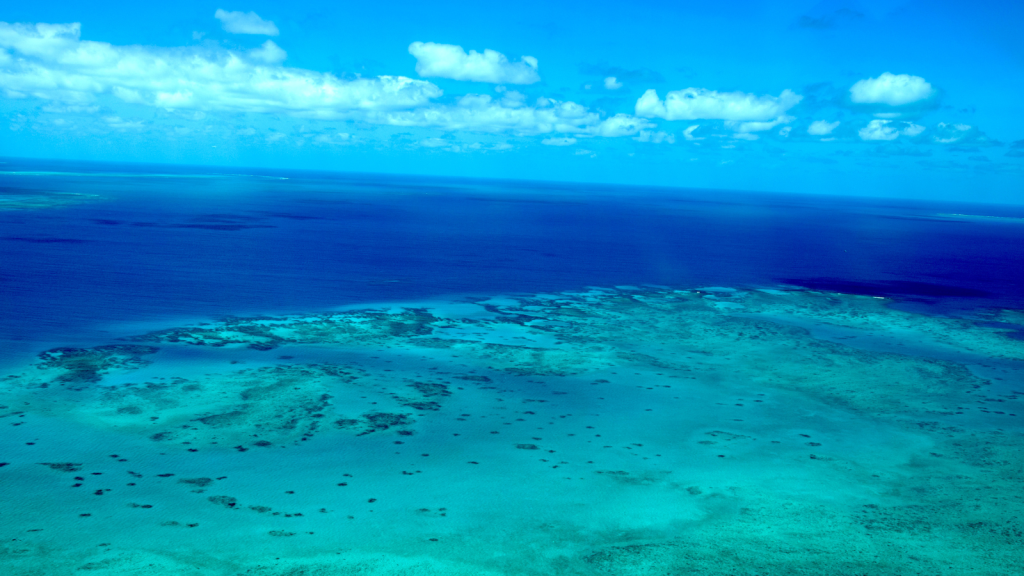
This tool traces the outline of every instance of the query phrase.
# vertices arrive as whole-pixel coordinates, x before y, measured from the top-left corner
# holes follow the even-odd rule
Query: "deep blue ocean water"
[[[941,313],[988,306],[1024,308],[1024,211],[1022,207],[936,203],[746,192],[257,170],[45,162],[8,159],[0,168],[0,194],[7,198],[64,192],[98,195],[94,201],[52,208],[0,211],[0,346],[9,356],[38,350],[38,342],[72,345],[115,336],[120,324],[265,313],[306,312],[354,304],[577,289],[587,286],[655,284],[681,287],[802,285],[807,287],[899,297],[907,305]],[[963,214],[998,218],[946,217],[938,214]]]

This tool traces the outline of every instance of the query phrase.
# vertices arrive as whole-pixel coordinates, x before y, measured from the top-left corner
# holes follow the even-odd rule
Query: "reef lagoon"
[[[0,170],[0,563],[4,574],[455,575],[1021,574],[1024,566],[1024,209],[1018,207],[565,184],[10,161]]]

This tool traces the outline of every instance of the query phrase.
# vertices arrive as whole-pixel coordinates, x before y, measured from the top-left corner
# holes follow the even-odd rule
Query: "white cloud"
[[[271,21],[263,20],[254,12],[245,13],[240,11],[226,11],[222,9],[218,9],[215,13],[214,17],[221,21],[223,29],[229,33],[261,35],[275,36],[279,35],[279,31],[275,24]]]
[[[913,137],[922,133],[926,129],[922,126],[911,123],[903,123],[907,124],[900,129],[893,125],[893,121],[876,119],[872,121],[858,132],[861,139],[868,141],[887,141],[894,140],[901,135]]]
[[[763,131],[769,130],[780,124],[788,123],[796,119],[791,116],[781,116],[771,121],[754,121],[748,122],[726,121],[725,126],[737,132],[744,133]]]
[[[80,24],[11,24],[0,22],[0,49],[10,50],[16,57],[0,62],[0,84],[6,92],[74,105],[92,105],[100,95],[110,94],[126,102],[176,110],[289,113],[296,115],[323,118],[350,117],[354,112],[397,109],[421,106],[442,95],[441,89],[429,82],[397,76],[387,76],[342,80],[332,75],[302,69],[282,67],[268,62],[280,58],[285,52],[269,41],[257,50],[242,52],[206,47],[165,48],[141,46],[117,46],[106,43],[80,40]]]
[[[584,149],[577,149],[574,154],[578,156],[583,155],[588,155],[593,158],[594,157],[596,157],[596,155],[593,151]]]
[[[218,112],[278,114],[317,120],[351,120],[391,126],[435,128],[454,131],[488,132],[572,138],[587,137],[630,137],[656,128],[651,121],[622,113],[608,117],[575,102],[539,97],[531,104],[520,91],[501,89],[497,95],[468,94],[447,105],[433,102],[444,93],[432,82],[397,76],[364,77],[347,80],[328,74],[280,65],[286,53],[269,39],[256,49],[245,51],[227,50],[214,45],[171,48],[144,46],[118,46],[103,42],[81,41],[79,24],[11,24],[0,22],[0,90],[9,97],[36,98],[51,106],[96,112],[111,99],[138,106],[150,106],[181,119],[200,120]],[[269,135],[267,140],[284,139],[285,135]],[[304,140],[290,138],[296,145]]]
[[[899,131],[889,125],[892,122],[888,120],[872,120],[870,123],[859,131],[859,135],[862,140],[895,140],[899,135]]]
[[[419,145],[424,147],[435,148],[450,146],[450,142],[440,138],[432,137],[420,141]]]
[[[646,142],[658,144],[665,143],[674,144],[676,139],[674,135],[661,131],[654,132],[656,131],[643,130],[633,139],[639,142]]]
[[[416,72],[423,77],[438,77],[462,80],[496,83],[521,84],[531,84],[541,80],[537,72],[538,62],[536,58],[529,56],[523,56],[520,62],[510,62],[504,54],[488,49],[481,53],[471,50],[468,54],[461,46],[426,42],[412,42],[407,51],[417,59]]]
[[[622,114],[602,120],[599,114],[577,103],[557,101],[545,98],[537,98],[535,106],[519,105],[518,100],[509,103],[505,99],[495,100],[490,95],[470,94],[462,97],[453,105],[440,105],[426,106],[408,110],[384,111],[367,111],[360,117],[371,123],[408,127],[434,127],[446,130],[459,130],[479,132],[498,132],[509,131],[522,135],[561,133],[577,136],[593,136],[616,137],[633,135],[652,126],[648,121]]]
[[[504,90],[502,98],[502,105],[511,108],[517,108],[526,105],[526,96],[518,91],[512,91]]]
[[[701,126],[699,125],[691,125],[683,131],[683,135],[685,139],[689,141],[701,140],[705,139],[702,137],[697,137],[693,136],[693,132]]]
[[[824,136],[832,133],[834,129],[840,125],[840,121],[830,122],[823,120],[818,120],[811,123],[807,130],[807,134],[815,136]]]
[[[645,129],[654,128],[654,124],[646,120],[637,118],[626,114],[619,114],[607,119],[587,130],[587,132],[598,136],[613,137],[630,136],[636,134]]]
[[[964,124],[951,124],[940,122],[936,128],[938,134],[932,138],[938,143],[945,144],[953,143],[958,141],[969,135],[972,131],[972,126]]]
[[[784,137],[788,137],[792,130],[792,127],[788,126],[783,128],[777,133],[781,136]]]
[[[921,77],[904,74],[896,75],[886,72],[877,77],[861,80],[854,84],[850,89],[851,102],[862,104],[887,104],[893,106],[900,106],[928,99],[933,96],[935,92],[931,85]]]
[[[617,80],[617,78],[613,76],[609,76],[604,79],[604,85],[606,89],[612,90],[616,90],[624,86],[623,84]]]
[[[688,88],[683,90],[668,92],[663,102],[653,88],[648,90],[636,101],[635,112],[638,117],[658,117],[670,120],[714,119],[738,121],[767,121],[784,115],[787,110],[801,101],[803,97],[785,89],[778,98],[768,95],[760,96],[739,92],[722,93],[701,88]]]
[[[270,40],[268,40],[259,48],[248,51],[249,58],[268,64],[279,64],[285,60],[287,56],[286,52]]]
[[[498,151],[511,149],[514,147],[510,144],[506,143],[502,142],[504,143],[497,143],[490,149]]]
[[[575,144],[578,140],[576,138],[568,137],[553,137],[544,139],[541,143],[544,145],[555,146],[567,146]]]
[[[912,137],[916,136],[922,133],[925,129],[925,127],[911,123],[905,127],[901,130],[901,134]]]

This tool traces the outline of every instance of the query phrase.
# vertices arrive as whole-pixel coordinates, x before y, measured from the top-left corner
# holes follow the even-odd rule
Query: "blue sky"
[[[877,1],[735,2],[601,2],[433,3],[398,1],[369,3],[297,2],[181,2],[171,3],[73,2],[9,3],[0,15],[0,155],[12,156],[580,181],[1024,203],[1024,47],[1017,29],[1024,20],[1024,5],[1006,2]]]

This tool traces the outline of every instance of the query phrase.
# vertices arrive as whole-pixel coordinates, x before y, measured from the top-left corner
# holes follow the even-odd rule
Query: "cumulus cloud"
[[[936,128],[936,133],[933,138],[935,142],[943,144],[948,144],[960,141],[976,134],[978,131],[969,125],[957,123],[958,124],[939,123]]]
[[[697,137],[693,135],[693,132],[698,129],[701,125],[691,125],[683,131],[683,135],[685,139],[689,141],[701,140],[705,139],[702,137]]]
[[[272,41],[267,39],[261,47],[249,51],[248,55],[251,59],[270,64],[278,64],[284,61],[287,57],[287,53]]]
[[[271,21],[263,20],[254,12],[245,13],[240,11],[226,11],[222,9],[218,9],[213,16],[220,21],[224,30],[230,33],[275,36],[279,35],[279,31],[275,24]]]
[[[328,74],[280,65],[287,54],[269,39],[254,50],[238,51],[209,46],[170,48],[114,45],[80,39],[80,24],[0,24],[0,91],[10,98],[37,98],[56,109],[97,111],[105,99],[115,99],[134,105],[155,107],[183,118],[200,119],[213,112],[285,114],[304,118],[355,120],[373,124],[478,132],[507,132],[522,136],[537,135],[556,137],[630,137],[656,128],[649,120],[622,113],[608,117],[575,102],[538,98],[531,103],[523,93],[502,88],[497,95],[468,94],[444,105],[433,101],[444,93],[429,81],[393,76],[366,77],[347,80]],[[344,139],[332,134],[331,141],[337,143]]]
[[[671,120],[715,119],[737,121],[769,121],[784,115],[786,111],[801,101],[802,97],[787,89],[777,97],[767,95],[761,96],[740,92],[720,92],[699,88],[689,88],[682,90],[668,92],[663,102],[653,88],[648,90],[636,101],[635,112],[638,117],[657,117]]]
[[[771,121],[754,121],[748,122],[726,121],[725,126],[737,132],[745,133],[763,131],[769,130],[780,124],[788,123],[796,119],[791,116],[781,116]]]
[[[0,85],[8,97],[31,97],[74,105],[90,105],[101,95],[109,94],[126,102],[175,110],[208,110],[285,113],[322,118],[348,117],[354,112],[398,109],[421,106],[442,95],[442,91],[430,82],[395,76],[343,80],[329,74],[276,65],[286,54],[269,40],[260,48],[248,52],[202,47],[163,48],[142,46],[117,46],[102,42],[80,40],[80,24],[12,24],[0,22],[0,53],[9,56],[0,60]]]
[[[840,125],[840,121],[830,122],[823,120],[818,120],[811,123],[807,130],[807,133],[814,136],[825,136],[831,134],[835,128],[836,128]]]
[[[368,111],[361,117],[368,122],[407,127],[434,127],[443,129],[482,132],[498,132],[509,131],[522,135],[561,133],[577,136],[597,136],[612,137],[631,136],[654,125],[645,120],[622,114],[604,119],[597,113],[577,103],[538,98],[533,106],[523,105],[517,98],[511,102],[504,98],[496,100],[489,95],[471,94],[461,97],[454,105],[435,105],[406,110],[384,111]]]
[[[859,135],[862,140],[895,140],[899,135],[899,131],[888,125],[892,122],[888,120],[872,120],[870,123],[859,131]]]
[[[612,76],[604,78],[604,85],[606,89],[612,90],[616,90],[623,87],[623,83],[619,82],[616,77]]]
[[[544,139],[540,142],[544,145],[553,146],[567,146],[575,144],[578,140],[576,138],[568,137],[553,137]]]
[[[904,74],[895,75],[886,71],[878,77],[861,80],[854,84],[850,89],[850,97],[852,102],[859,104],[886,104],[892,106],[900,106],[929,99],[935,94],[933,87],[921,77]]]
[[[909,123],[901,130],[901,134],[912,137],[916,136],[920,134],[925,131],[925,127],[917,124]]]
[[[417,59],[416,72],[423,77],[436,77],[503,84],[530,84],[540,81],[537,58],[529,56],[523,56],[520,62],[510,62],[504,54],[487,48],[482,54],[471,49],[468,54],[461,46],[426,42],[412,42],[407,51]]]
[[[898,127],[890,120],[883,120],[877,119],[872,121],[858,132],[861,139],[868,141],[887,141],[894,140],[901,135],[913,137],[922,133],[926,129],[922,126],[911,123],[902,123],[904,126]]]
[[[618,114],[602,121],[588,130],[589,133],[600,136],[611,137],[631,136],[637,134],[642,130],[655,127],[655,125],[649,121],[624,114]]]

